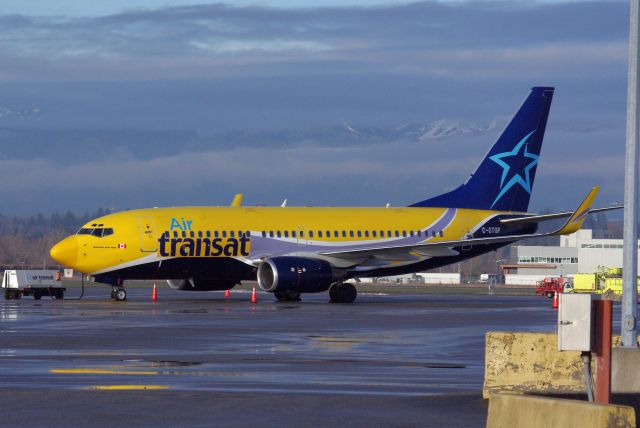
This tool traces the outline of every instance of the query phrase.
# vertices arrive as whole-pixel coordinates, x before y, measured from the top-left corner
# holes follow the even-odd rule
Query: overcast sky
[[[544,85],[557,88],[530,208],[570,209],[595,183],[604,186],[599,206],[622,200],[628,28],[628,2],[537,2],[521,1],[490,2],[316,1],[303,3],[284,0],[203,4],[186,1],[129,0],[105,2],[4,0],[0,5],[0,193],[3,214],[92,210],[100,206],[118,209],[181,204],[227,204],[235,192],[244,192],[247,204],[278,204],[287,197],[292,205],[406,205],[454,187],[464,180],[497,137],[497,130],[456,134],[447,138],[420,140],[385,139],[354,145],[330,142],[337,127],[386,132],[407,124],[428,125],[442,119],[480,128],[513,113],[533,86]],[[52,140],[66,142],[72,150],[51,152],[42,148]],[[94,156],[81,155],[94,146]]]

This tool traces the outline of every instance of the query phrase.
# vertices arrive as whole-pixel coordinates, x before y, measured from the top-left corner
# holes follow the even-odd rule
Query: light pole
[[[639,0],[630,0],[630,18],[628,79],[625,172],[624,200],[623,283],[621,321],[621,330],[622,346],[626,348],[637,348],[637,229],[638,213],[637,190],[636,185],[637,179],[639,155],[638,150],[638,130],[639,120],[637,107],[638,99],[638,68],[639,64],[638,45],[638,23],[640,16]]]

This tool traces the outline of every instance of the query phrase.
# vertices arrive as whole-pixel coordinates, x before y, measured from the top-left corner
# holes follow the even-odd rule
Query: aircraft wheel
[[[123,288],[118,288],[113,292],[115,300],[119,301],[123,301],[126,300],[126,290]]]
[[[13,299],[16,300],[20,300],[22,296],[20,291],[17,291],[13,293]]]
[[[353,303],[357,296],[357,291],[354,285],[350,283],[344,283],[340,284],[336,284],[332,285],[329,291],[331,303]]]
[[[39,292],[34,292],[33,296],[34,300],[40,300],[42,296]]]
[[[292,292],[288,292],[284,291],[286,292],[275,292],[274,295],[276,299],[280,302],[297,302],[301,301],[300,294],[301,293]]]
[[[53,293],[53,295],[54,299],[58,300],[62,300],[64,297],[64,292],[61,290],[55,290]]]
[[[5,300],[12,300],[13,298],[13,293],[9,290],[5,290],[4,296],[5,298]]]

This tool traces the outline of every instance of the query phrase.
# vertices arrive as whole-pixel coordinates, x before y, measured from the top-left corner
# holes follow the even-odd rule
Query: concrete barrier
[[[585,381],[580,352],[566,351],[568,352],[557,352],[557,335],[549,333],[520,333],[487,332],[486,337],[485,362],[485,372],[483,392],[483,397],[488,398],[491,392],[565,393],[585,393]]]
[[[627,348],[612,348],[612,390],[614,393],[629,394],[636,394],[640,393],[640,350]]]
[[[537,428],[541,427],[550,428],[565,428],[569,427],[592,428],[634,428],[636,424],[634,408],[626,406],[597,404],[574,400],[548,398],[523,395],[501,394],[497,393],[490,396],[487,423],[487,428]]]
[[[514,333],[488,332],[486,336],[484,382],[482,392],[483,398],[488,398],[490,392],[511,392],[549,394],[586,394],[583,363],[579,352],[566,351],[558,352],[558,336],[554,333]],[[640,350],[619,348],[620,336],[616,335],[612,339],[613,346],[611,368],[611,389],[614,394],[640,394]],[[595,362],[592,362],[592,372],[595,376]]]

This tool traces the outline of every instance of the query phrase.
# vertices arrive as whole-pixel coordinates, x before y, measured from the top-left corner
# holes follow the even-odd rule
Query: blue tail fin
[[[531,193],[554,89],[549,87],[534,87],[528,97],[475,171],[464,184],[452,191],[411,205],[413,207],[445,207],[527,212]]]

